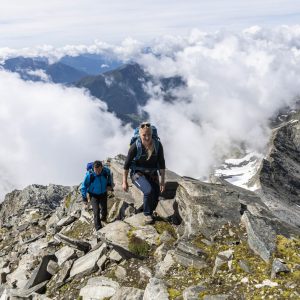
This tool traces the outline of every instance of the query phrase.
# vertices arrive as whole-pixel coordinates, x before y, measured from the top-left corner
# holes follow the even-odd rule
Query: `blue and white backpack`
[[[130,169],[135,170],[137,169],[136,165],[136,161],[139,160],[142,154],[142,142],[139,133],[139,127],[137,127],[136,129],[135,127],[134,133],[132,137],[130,142],[130,146],[135,143],[136,144],[137,152],[137,153],[133,160],[131,164]],[[159,148],[159,144],[160,138],[158,137],[157,128],[153,125],[151,125],[152,133],[152,139],[154,143],[154,148],[156,155],[158,152]],[[159,166],[158,165],[156,169],[159,170]],[[139,167],[138,169],[144,169],[140,167]]]

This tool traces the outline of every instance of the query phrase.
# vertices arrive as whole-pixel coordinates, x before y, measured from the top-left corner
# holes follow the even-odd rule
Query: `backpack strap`
[[[156,171],[160,169],[158,163],[156,168],[151,168],[137,167],[136,165],[136,161],[140,159],[142,155],[142,143],[140,138],[139,137],[136,141],[137,154],[136,155],[133,159],[133,160],[130,166],[130,169],[134,171],[138,171],[136,170],[143,171],[147,170],[150,171]],[[154,145],[154,150],[157,155],[158,155],[159,145],[159,139],[155,139],[155,138],[153,139]]]

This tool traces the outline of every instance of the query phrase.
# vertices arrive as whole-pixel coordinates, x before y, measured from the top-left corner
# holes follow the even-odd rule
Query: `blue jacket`
[[[110,169],[107,167],[103,167],[103,168],[100,174],[98,175],[93,171],[87,171],[85,177],[81,186],[81,193],[83,198],[87,198],[87,193],[89,193],[97,195],[107,192],[107,186],[112,186],[112,181]]]

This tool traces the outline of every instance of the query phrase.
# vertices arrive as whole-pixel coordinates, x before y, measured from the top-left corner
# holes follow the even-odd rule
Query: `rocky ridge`
[[[219,178],[214,178],[212,183],[206,183],[190,178],[181,177],[168,170],[166,190],[159,201],[154,225],[144,225],[140,192],[132,185],[126,194],[121,189],[122,169],[124,158],[121,154],[109,161],[116,185],[114,192],[109,194],[109,221],[96,233],[93,228],[92,210],[83,210],[79,187],[43,186],[32,185],[21,191],[15,191],[7,195],[0,208],[0,299],[145,299],[252,299],[298,299],[300,295],[300,237],[299,216],[296,209],[299,192],[299,175],[297,167],[299,154],[299,121],[287,123],[275,130],[269,155],[263,163],[257,176],[261,190],[254,192],[237,187]],[[278,205],[285,207],[287,212],[294,213],[293,219],[279,212]],[[271,205],[274,198],[277,205]],[[286,168],[287,173],[279,173]],[[292,189],[293,195],[289,196]]]

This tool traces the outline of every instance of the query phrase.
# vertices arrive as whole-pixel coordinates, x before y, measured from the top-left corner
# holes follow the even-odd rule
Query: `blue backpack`
[[[86,167],[86,171],[90,173],[90,181],[89,185],[94,181],[95,177],[93,170],[93,166],[94,162],[91,162],[87,163]],[[108,167],[105,165],[103,165],[104,175],[107,179],[108,181],[109,179],[109,172],[110,174]],[[110,177],[110,182],[113,189],[114,186],[113,179],[113,175],[111,172]]]
[[[130,167],[132,170],[137,169],[135,166],[137,160],[139,160],[142,154],[142,143],[141,139],[139,135],[139,127],[137,127],[136,129],[135,127],[134,133],[132,137],[130,142],[130,146],[135,143],[136,144],[137,152],[136,156],[134,158],[132,163]],[[157,128],[153,125],[151,125],[152,133],[152,139],[154,143],[154,149],[157,154],[159,149],[159,144],[160,138],[158,137]],[[159,168],[160,167],[157,167],[157,171]],[[140,166],[139,169],[141,169]]]

